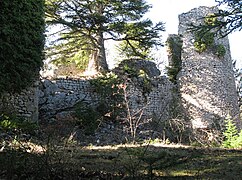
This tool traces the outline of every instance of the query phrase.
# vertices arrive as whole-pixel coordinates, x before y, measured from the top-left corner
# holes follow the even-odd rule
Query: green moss
[[[194,46],[196,51],[200,53],[205,52],[203,51],[207,50],[207,48],[212,46],[214,43],[214,38],[215,34],[206,30],[207,29],[201,29],[201,30],[195,33],[195,39]]]
[[[216,53],[218,56],[219,57],[224,57],[225,53],[226,55],[226,50],[224,46],[220,44],[221,45],[217,45],[216,48]]]

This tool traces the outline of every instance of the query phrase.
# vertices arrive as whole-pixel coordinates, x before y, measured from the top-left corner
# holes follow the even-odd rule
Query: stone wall
[[[197,25],[204,24],[204,17],[216,12],[218,8],[199,7],[192,10],[179,16],[179,34],[182,38],[183,44],[181,62],[182,60],[182,69],[178,75],[178,83],[183,105],[187,111],[193,127],[195,129],[203,128],[204,129],[217,128],[222,124],[225,117],[229,114],[235,119],[238,119],[239,112],[236,88],[229,45],[228,37],[221,38],[215,37],[214,45],[223,45],[226,51],[225,55],[221,57],[214,53],[214,50],[209,48],[203,52],[197,52],[194,47],[195,37],[194,32],[188,30],[191,24]]]
[[[73,106],[78,103],[78,102],[83,101],[93,104],[95,104],[98,100],[97,94],[95,93],[88,80],[80,79],[58,79],[54,80],[42,79],[40,84],[39,91],[39,107],[40,117],[42,120],[46,120],[48,121],[52,118],[56,118],[62,116],[68,116],[73,110]]]
[[[39,91],[39,108],[40,118],[44,120],[56,119],[61,118],[65,118],[73,113],[73,106],[81,101],[94,106],[99,103],[101,98],[99,94],[96,92],[95,87],[91,85],[89,80],[85,79],[57,79],[51,81],[47,79],[43,79],[40,86]],[[169,118],[169,111],[170,105],[173,100],[173,91],[174,85],[165,77],[158,77],[150,80],[151,86],[151,91],[144,93],[142,89],[132,83],[128,83],[128,90],[127,94],[130,108],[133,113],[137,112],[142,108],[144,116],[150,117],[155,114],[165,119]]]
[[[21,92],[22,93],[17,94],[9,95],[11,94],[6,94],[2,96],[0,106],[0,111],[11,113],[13,113],[30,121],[37,122],[38,122],[38,102],[39,98],[38,93],[38,87],[39,83],[37,80],[33,85],[33,86],[26,89]]]

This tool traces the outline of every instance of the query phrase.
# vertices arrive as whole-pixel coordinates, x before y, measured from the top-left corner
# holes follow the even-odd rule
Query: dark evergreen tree
[[[142,47],[142,49],[148,49],[155,45],[162,45],[160,36],[160,32],[164,30],[163,23],[160,22],[154,25],[150,19],[144,19],[143,17],[151,7],[143,0],[46,0],[46,21],[48,25],[62,25],[62,29],[58,32],[60,38],[58,38],[47,52],[53,60],[58,62],[69,61],[78,53],[82,50],[86,52],[83,57],[87,56],[94,61],[94,68],[100,72],[104,72],[108,70],[108,64],[107,66],[104,42],[111,39],[115,41],[125,41],[128,47],[129,51],[131,50],[139,56],[143,57],[143,55],[137,47]]]
[[[19,92],[23,89],[30,85],[37,76],[41,67],[43,58],[44,36],[44,0],[30,0],[26,1],[18,0],[1,0],[0,3],[0,60],[1,63],[0,68],[0,95],[6,92],[12,93]]]

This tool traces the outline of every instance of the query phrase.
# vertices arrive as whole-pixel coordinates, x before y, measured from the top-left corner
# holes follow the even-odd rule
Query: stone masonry
[[[3,95],[1,100],[0,107],[0,111],[6,111],[10,113],[15,113],[20,116],[26,119],[27,120],[35,122],[38,122],[39,118],[38,105],[39,107],[39,96],[38,91],[39,87],[39,83],[37,80],[32,86],[22,91],[21,93],[12,95],[8,94]]]
[[[202,128],[213,128],[222,124],[225,117],[229,114],[234,120],[238,119],[239,112],[237,95],[231,57],[228,37],[221,38],[215,37],[215,45],[219,44],[225,47],[226,52],[223,57],[218,57],[212,50],[208,49],[200,53],[195,50],[194,43],[195,39],[194,32],[188,30],[191,24],[195,25],[204,24],[204,17],[214,13],[219,10],[217,8],[199,7],[192,10],[179,16],[179,30],[178,34],[182,37],[183,44],[181,60],[182,64],[181,70],[178,75],[178,83],[183,105],[187,111],[192,124],[193,128],[197,129]]]
[[[43,79],[40,86],[39,91],[39,107],[40,117],[42,120],[46,120],[64,118],[71,115],[73,111],[73,106],[79,102],[84,102],[87,104],[95,106],[100,100],[100,95],[96,92],[94,87],[91,85],[89,80],[85,79],[57,79],[51,81],[47,79]],[[142,89],[130,83],[127,92],[129,101],[129,105],[133,112],[136,112],[143,108],[143,114],[149,117],[155,114],[158,116],[162,116],[162,118],[167,119],[169,116],[169,112],[170,104],[172,104],[173,98],[173,91],[174,85],[165,77],[155,77],[157,78],[151,79],[150,86],[152,86],[152,90],[148,93],[144,94]]]

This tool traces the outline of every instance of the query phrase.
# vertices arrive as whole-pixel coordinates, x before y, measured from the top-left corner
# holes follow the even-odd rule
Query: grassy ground
[[[203,148],[179,145],[168,145],[152,142],[144,144],[138,144],[134,145],[128,144],[124,145],[96,146],[91,145],[87,146],[81,146],[78,142],[82,139],[75,140],[74,135],[71,128],[55,126],[51,128],[45,126],[45,130],[37,136],[25,134],[27,132],[13,130],[3,133],[0,128],[0,179],[69,179],[73,180],[78,179],[216,179],[237,180],[242,179],[242,150],[237,150],[214,148]],[[64,130],[67,132],[63,134]]]
[[[28,151],[27,147],[2,151],[0,154],[0,179],[175,179],[242,179],[242,150],[209,149],[207,148],[197,148],[185,146],[177,146],[156,144],[148,145],[131,145],[109,146],[99,147],[95,146],[79,147],[78,144],[68,143],[64,145],[59,145],[39,146],[39,151],[33,149]]]

